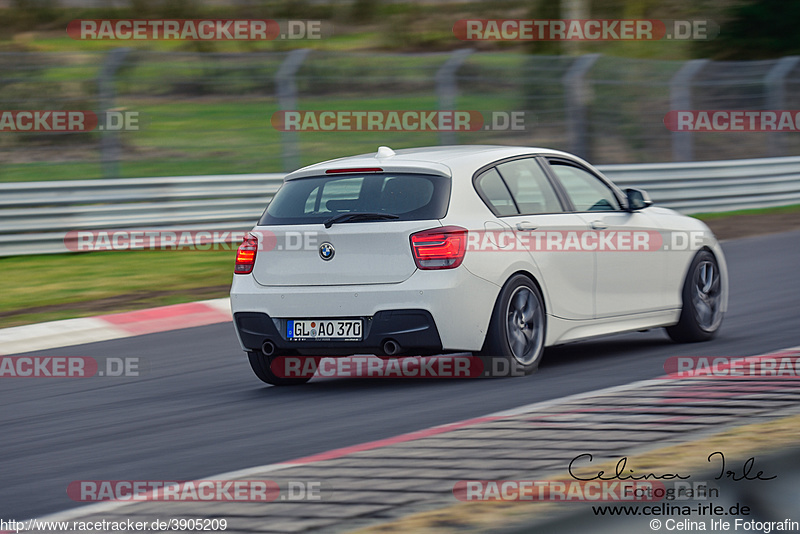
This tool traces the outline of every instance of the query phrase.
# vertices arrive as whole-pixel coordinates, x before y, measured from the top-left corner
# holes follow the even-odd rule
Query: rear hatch
[[[446,215],[450,196],[450,179],[442,176],[406,173],[357,172],[353,173],[307,177],[288,180],[276,194],[254,231],[259,237],[260,246],[253,271],[254,280],[264,286],[315,286],[398,283],[410,277],[417,270],[408,238],[414,232],[440,226],[439,220]]]

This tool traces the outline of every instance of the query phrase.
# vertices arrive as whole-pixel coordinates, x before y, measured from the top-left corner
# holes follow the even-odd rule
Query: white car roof
[[[390,152],[383,149],[378,152],[340,158],[319,163],[302,168],[287,175],[285,179],[290,180],[304,177],[325,175],[327,170],[344,169],[379,168],[386,172],[400,172],[434,174],[450,177],[456,172],[461,171],[473,172],[483,166],[504,158],[528,154],[557,155],[583,161],[573,155],[561,151],[545,148],[491,145],[457,145],[455,146],[436,146],[395,150],[393,155],[381,156]]]

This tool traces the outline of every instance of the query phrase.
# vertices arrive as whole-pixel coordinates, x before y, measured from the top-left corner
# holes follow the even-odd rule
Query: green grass
[[[740,210],[724,212],[718,212],[694,214],[691,216],[702,220],[709,220],[718,219],[736,216],[759,215],[786,213],[795,213],[800,212],[800,204],[790,205],[791,206],[774,207]]]
[[[97,311],[86,307],[85,303],[122,295],[138,294],[142,297],[134,304],[125,303],[116,308],[106,306],[103,311],[123,311],[130,308],[139,308],[197,300],[198,288],[231,285],[235,250],[205,251],[123,251],[11,257],[0,258],[0,315],[0,327],[86,315],[96,315]],[[39,308],[57,306],[55,310],[38,310],[34,313],[25,312],[30,308]],[[7,312],[20,312],[9,317]]]
[[[119,177],[131,178],[142,177],[281,172],[284,168],[281,152],[281,133],[272,127],[270,120],[277,107],[273,99],[264,97],[248,97],[234,98],[214,97],[180,100],[169,98],[129,98],[118,98],[119,108],[140,113],[140,131],[120,133],[124,156],[118,165]],[[22,145],[17,151],[18,155],[29,154],[30,163],[0,163],[0,182],[96,179],[104,177],[97,151],[74,142],[65,146],[53,160],[42,160],[40,150],[34,145]],[[374,151],[379,143],[398,148],[439,144],[439,134],[430,132],[300,132],[301,166],[341,156]],[[399,97],[381,97],[367,98],[345,97],[330,98],[318,97],[301,99],[302,108],[309,110],[366,110],[437,109],[435,95],[406,95]],[[460,97],[457,108],[488,112],[486,98],[480,94]],[[497,95],[488,104],[494,110],[520,109],[519,98],[514,95]],[[462,142],[479,143],[489,139],[482,131],[458,134]],[[76,161],[69,160],[75,151],[84,151],[86,157]]]

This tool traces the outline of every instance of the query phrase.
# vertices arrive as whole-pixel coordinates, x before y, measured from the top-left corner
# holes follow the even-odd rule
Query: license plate
[[[340,319],[328,320],[288,320],[286,332],[288,340],[300,341],[320,341],[333,340],[356,341],[362,340],[362,320],[358,319],[350,319],[344,320]]]

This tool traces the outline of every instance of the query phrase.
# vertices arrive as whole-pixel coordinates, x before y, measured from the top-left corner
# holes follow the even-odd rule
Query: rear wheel
[[[294,377],[288,378],[279,376],[275,374],[272,368],[272,363],[276,360],[277,356],[267,356],[262,353],[250,350],[247,354],[252,369],[258,378],[264,382],[272,385],[279,386],[301,385],[306,383],[312,378],[313,373],[308,374],[308,376]]]
[[[679,321],[676,325],[665,328],[669,336],[675,342],[694,342],[710,340],[715,336],[721,324],[723,315],[721,307],[723,297],[721,275],[716,258],[709,252],[704,250],[699,252],[692,261],[682,291],[683,304]]]
[[[537,370],[544,349],[546,319],[543,299],[540,291],[530,279],[523,275],[515,275],[505,284],[495,305],[484,345],[480,353],[486,370],[493,376],[501,376],[530,374]]]

